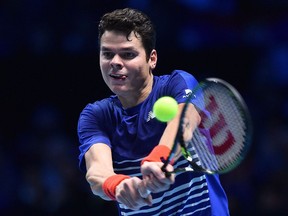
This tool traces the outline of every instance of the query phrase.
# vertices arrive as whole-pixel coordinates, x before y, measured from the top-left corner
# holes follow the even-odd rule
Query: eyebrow
[[[134,50],[136,49],[132,46],[130,46],[128,47],[118,49],[121,51],[129,51]],[[107,47],[103,46],[102,46],[100,50],[103,51],[109,51],[114,50]]]

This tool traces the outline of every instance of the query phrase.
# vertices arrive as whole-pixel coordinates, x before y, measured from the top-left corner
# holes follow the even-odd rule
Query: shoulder
[[[117,104],[117,101],[116,96],[113,95],[108,98],[106,98],[99,100],[96,101],[88,104],[86,106],[83,110],[83,112],[92,112],[99,111],[103,110],[110,109],[116,104]]]
[[[182,70],[174,70],[171,75],[171,80],[172,78],[176,79],[174,78],[179,79],[188,80],[190,81],[197,82],[196,78],[190,73],[186,71]]]
[[[195,88],[198,84],[198,82],[194,76],[186,71],[182,70],[173,70],[171,74],[167,75],[163,75],[156,78],[154,89],[158,94],[157,96],[159,97],[164,95],[168,95],[173,97],[180,103],[186,100],[187,94],[187,92],[191,92],[191,90]]]
[[[160,86],[162,84],[166,85],[167,84],[173,83],[186,82],[194,84],[194,85],[198,83],[195,77],[190,73],[186,71],[177,69],[177,70],[172,71],[172,73],[168,75],[163,75],[156,78],[159,80],[159,81]]]
[[[90,119],[88,120],[94,119],[94,120],[98,119],[98,120],[106,118],[107,119],[112,117],[110,116],[116,112],[117,112],[118,102],[119,101],[116,96],[109,96],[111,97],[107,98],[95,101],[95,102],[87,104],[80,114],[80,121],[84,121]]]

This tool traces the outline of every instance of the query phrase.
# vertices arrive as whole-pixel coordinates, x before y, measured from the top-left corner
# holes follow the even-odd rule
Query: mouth
[[[113,78],[114,79],[120,80],[124,80],[128,77],[126,75],[120,74],[110,74],[109,76]]]

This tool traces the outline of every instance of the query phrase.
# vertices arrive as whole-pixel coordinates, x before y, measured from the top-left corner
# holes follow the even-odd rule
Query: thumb
[[[149,193],[148,197],[144,198],[144,201],[147,205],[152,206],[152,195],[150,194]]]
[[[151,197],[150,193],[151,195],[151,191],[148,190],[146,186],[146,182],[147,181],[143,180],[139,183],[138,187],[138,191],[141,197],[145,199],[147,199],[150,195]]]

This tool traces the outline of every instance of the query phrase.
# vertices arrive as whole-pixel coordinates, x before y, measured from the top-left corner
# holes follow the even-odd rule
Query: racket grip
[[[168,172],[166,169],[167,163],[163,165],[161,169],[163,173],[164,171],[166,178],[169,178],[173,172]]]
[[[141,197],[146,199],[151,193],[151,191],[146,188],[144,180],[143,180],[139,183],[138,187],[138,191]]]

